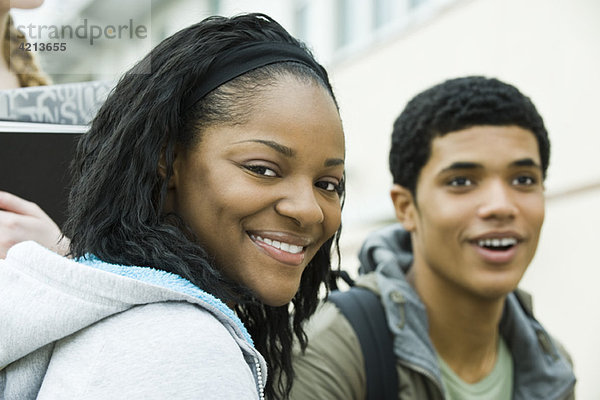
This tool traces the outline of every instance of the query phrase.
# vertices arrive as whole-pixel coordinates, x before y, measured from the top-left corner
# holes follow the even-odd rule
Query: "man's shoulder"
[[[505,339],[513,356],[515,371],[515,376],[519,376],[521,382],[530,382],[521,389],[533,393],[543,386],[548,393],[553,390],[558,392],[565,391],[572,393],[575,380],[572,359],[562,344],[546,330],[542,323],[537,320],[533,314],[532,299],[531,295],[518,288],[507,296],[504,315],[500,323],[500,332]]]
[[[326,339],[332,338],[337,335],[344,338],[343,347],[349,349],[360,348],[356,334],[349,322],[336,305],[329,301],[323,301],[315,314],[307,323],[305,330],[310,339],[313,338],[312,345],[318,345]]]
[[[295,376],[294,385],[291,395],[291,399],[313,399],[334,398],[357,399],[364,398],[365,382],[364,360],[356,333],[346,318],[333,303],[326,301],[321,304],[314,316],[310,319],[305,328],[309,344],[303,353],[298,347],[294,350],[294,364]]]
[[[377,272],[370,272],[359,276],[355,281],[355,285],[361,287],[368,289],[374,293],[378,296],[380,296],[381,292],[377,279]],[[387,279],[383,275],[380,279]]]

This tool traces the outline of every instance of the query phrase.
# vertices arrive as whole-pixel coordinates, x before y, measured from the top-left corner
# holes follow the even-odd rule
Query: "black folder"
[[[65,220],[70,182],[69,165],[73,159],[78,139],[87,130],[86,126],[12,122],[0,121],[0,189],[17,195],[25,199],[37,203],[61,228]]]

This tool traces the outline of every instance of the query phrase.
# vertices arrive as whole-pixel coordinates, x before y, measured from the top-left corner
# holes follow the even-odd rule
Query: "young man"
[[[356,284],[370,289],[379,296],[393,341],[398,378],[398,399],[564,400],[574,398],[575,379],[567,354],[532,316],[530,297],[518,290],[517,286],[535,253],[544,216],[544,181],[549,160],[549,140],[542,119],[529,99],[512,86],[494,79],[469,77],[450,80],[426,90],[411,100],[393,125],[390,167],[394,181],[391,196],[400,225],[388,227],[369,236],[361,251],[361,270],[375,272],[362,275]],[[296,375],[291,399],[365,399],[367,386],[364,359],[356,333],[334,304],[325,303],[308,328],[309,346],[304,354],[297,353],[295,365]]]

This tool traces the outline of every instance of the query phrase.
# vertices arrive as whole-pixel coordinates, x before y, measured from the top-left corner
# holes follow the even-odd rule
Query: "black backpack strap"
[[[367,400],[394,400],[398,398],[398,380],[395,354],[394,356],[392,335],[389,330],[384,310],[377,295],[370,290],[355,286],[346,291],[335,291],[331,292],[328,299],[337,306],[352,326],[359,340],[365,363],[367,387]]]

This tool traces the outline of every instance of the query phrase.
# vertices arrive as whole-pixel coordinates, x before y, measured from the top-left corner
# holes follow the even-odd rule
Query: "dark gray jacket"
[[[362,276],[356,281],[358,285],[369,288],[380,296],[385,309],[389,327],[394,336],[394,351],[397,357],[397,369],[400,381],[398,398],[404,400],[445,400],[441,376],[435,351],[428,335],[428,325],[425,307],[412,287],[405,279],[405,273],[412,263],[410,236],[397,224],[375,232],[366,240],[360,253],[361,269]],[[308,326],[309,347],[303,356],[297,351],[295,366],[297,374],[291,399],[365,399],[366,381],[362,354],[356,335],[343,315],[332,304],[325,304]],[[500,331],[512,354],[514,366],[514,400],[560,400],[573,399],[575,379],[569,357],[564,350],[544,329],[532,314],[530,296],[519,290],[508,295],[504,312],[500,324]]]

